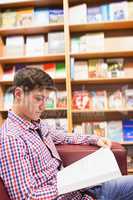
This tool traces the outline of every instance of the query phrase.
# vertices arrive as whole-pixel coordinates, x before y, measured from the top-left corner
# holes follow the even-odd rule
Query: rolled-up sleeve
[[[61,130],[56,130],[49,126],[48,129],[49,129],[49,133],[51,136],[55,144],[60,144],[58,143],[65,144],[92,144],[96,145],[100,137],[99,137],[95,135],[80,134],[74,133],[66,133],[65,131]]]

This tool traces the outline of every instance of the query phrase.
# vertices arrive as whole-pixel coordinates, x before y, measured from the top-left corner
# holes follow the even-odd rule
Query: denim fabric
[[[118,179],[114,179],[114,180],[103,183],[101,186],[97,186],[90,189],[88,190],[94,194],[97,200],[133,200],[133,176],[131,175],[127,175],[129,176],[122,176],[122,177]]]

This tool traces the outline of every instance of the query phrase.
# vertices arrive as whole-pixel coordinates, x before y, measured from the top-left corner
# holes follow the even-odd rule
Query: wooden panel
[[[53,0],[55,1],[51,0],[21,0],[17,2],[16,2],[12,0],[10,3],[0,3],[0,7],[3,8],[9,8],[18,7],[22,8],[20,7],[36,6],[50,6],[54,5],[52,6],[57,6],[58,4],[58,6],[63,4],[62,0]]]
[[[62,24],[50,24],[47,26],[40,26],[36,27],[38,26],[25,27],[21,27],[5,28],[1,28],[0,31],[0,35],[2,36],[17,35],[24,35],[31,34],[29,35],[36,34],[47,33],[51,31],[57,31],[62,30],[64,29],[64,25]]]
[[[5,64],[11,63],[9,64],[16,63],[29,63],[33,62],[37,63],[37,62],[54,61],[64,61],[65,57],[66,56],[62,53],[63,54],[48,54],[43,56],[39,56],[35,57],[37,56],[30,57],[26,56],[21,57],[17,56],[19,57],[0,57],[0,63]]]
[[[73,32],[82,32],[91,31],[95,31],[100,30],[98,31],[109,30],[126,29],[133,28],[133,20],[129,21],[123,20],[125,21],[118,21],[110,22],[98,23],[86,24],[74,25],[70,25],[70,31]]]
[[[132,57],[133,55],[133,51],[113,51],[111,52],[107,51],[109,52],[102,51],[104,52],[100,51],[102,52],[88,53],[90,52],[86,53],[88,52],[76,53],[71,53],[71,57],[75,57],[74,58],[79,60],[80,59],[96,58],[109,58],[113,57],[111,58],[118,57]]]
[[[79,84],[77,85],[82,84],[106,84],[104,83],[110,84],[108,83],[112,84],[121,83],[126,83],[130,82],[131,83],[132,82],[133,84],[133,78],[92,78],[94,79],[82,80],[73,80],[70,82],[74,85],[75,85]]]

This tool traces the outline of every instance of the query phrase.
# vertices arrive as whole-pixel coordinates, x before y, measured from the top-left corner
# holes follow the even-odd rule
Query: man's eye
[[[34,98],[38,101],[43,101],[45,99],[42,97],[38,97],[40,96]]]

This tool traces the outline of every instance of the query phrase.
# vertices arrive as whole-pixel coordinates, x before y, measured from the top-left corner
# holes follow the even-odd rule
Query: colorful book
[[[93,131],[94,135],[96,135],[102,137],[106,137],[107,131],[107,123],[105,122],[93,122]]]
[[[17,23],[16,21],[17,26],[22,26],[26,27],[27,26],[31,26],[33,22],[34,10],[33,8],[24,8],[22,9],[18,9],[17,12],[17,21],[16,19]]]
[[[104,111],[107,107],[107,98],[106,91],[104,90],[100,90],[102,91],[92,91],[92,104],[93,110],[103,110]]]
[[[64,19],[64,14],[63,9],[49,9],[49,21],[50,25],[52,23],[63,23]]]
[[[66,91],[58,91],[57,93],[57,97],[56,106],[57,108],[61,108],[66,109],[67,107],[67,95]]]
[[[125,92],[125,97],[126,105],[127,109],[133,109],[133,89],[126,89]]]
[[[128,18],[128,1],[123,1],[119,2],[114,2],[109,4],[109,14],[110,20],[123,20]]]
[[[55,109],[56,107],[56,94],[53,90],[52,92],[50,92],[47,100],[45,104],[45,108],[48,109]]]
[[[124,103],[123,96],[121,90],[115,90],[117,91],[112,91],[108,92],[108,105],[109,109],[120,109],[124,108]]]
[[[45,63],[43,66],[43,70],[47,73],[54,79],[55,79],[56,74],[55,76],[56,72],[56,63]]]
[[[16,25],[16,12],[17,11],[8,9],[2,13],[2,27],[4,28],[8,27],[6,28],[11,27],[15,27]]]
[[[87,10],[87,19],[88,23],[92,23],[97,22],[107,21],[109,17],[108,16],[108,5],[104,4],[105,5],[93,7],[89,7]]]
[[[92,110],[92,99],[91,95],[88,91],[84,90],[82,91],[74,91],[73,94],[72,101],[72,105],[73,109],[83,110],[88,109],[88,110]]]
[[[133,119],[126,119],[128,120],[123,120],[123,129],[124,137],[124,141],[133,141]]]
[[[55,78],[59,79],[62,78],[66,78],[66,74],[65,63],[63,62],[59,62],[61,63],[56,63],[56,69],[55,74]]]
[[[4,71],[2,79],[4,81],[13,81],[14,76],[15,72],[15,66],[13,65],[6,64],[4,67]]]
[[[124,59],[122,58],[110,58],[106,60],[108,67],[108,76],[109,78],[116,77],[124,77]]]
[[[107,138],[113,141],[120,142],[124,141],[123,140],[123,132],[122,121],[109,121],[107,124]]]
[[[33,24],[36,26],[42,26],[50,24],[49,23],[49,9],[45,8],[35,8],[34,11],[34,19]]]

